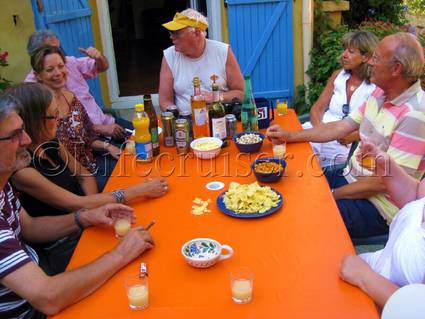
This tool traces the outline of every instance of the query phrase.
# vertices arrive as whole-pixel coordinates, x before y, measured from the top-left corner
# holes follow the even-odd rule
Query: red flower
[[[8,52],[6,51],[2,51],[4,52],[0,52],[0,61],[5,62],[7,62]]]

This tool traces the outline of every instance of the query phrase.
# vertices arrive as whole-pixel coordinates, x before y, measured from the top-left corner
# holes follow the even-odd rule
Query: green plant
[[[408,7],[408,11],[411,13],[421,15],[425,15],[425,0],[405,0],[404,2]]]
[[[8,59],[8,53],[7,51],[3,51],[3,53],[0,49],[0,67],[4,67],[8,66],[7,57]],[[4,91],[8,86],[10,86],[12,82],[2,77],[0,73],[0,92]]]
[[[350,10],[343,13],[344,22],[348,24],[350,28],[355,28],[367,18],[377,20],[390,22],[397,25],[400,25],[406,22],[405,14],[406,12],[406,7],[404,4],[404,0],[357,0],[355,1],[350,1]]]

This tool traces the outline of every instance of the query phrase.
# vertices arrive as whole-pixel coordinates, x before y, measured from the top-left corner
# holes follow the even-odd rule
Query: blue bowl
[[[256,160],[252,163],[251,168],[255,175],[255,176],[259,182],[268,183],[270,183],[278,181],[284,174],[287,165],[285,160],[277,158],[271,157],[268,158],[261,158]],[[277,163],[282,165],[282,170],[278,171],[280,172],[266,173],[256,172],[255,169],[255,165],[263,162],[272,162]]]
[[[235,143],[240,152],[245,153],[255,153],[259,151],[261,149],[265,135],[259,132],[248,131],[244,131],[234,135],[233,140]],[[256,143],[248,144],[242,144],[237,142],[237,139],[246,134],[253,134],[258,135],[261,139],[261,141]]]

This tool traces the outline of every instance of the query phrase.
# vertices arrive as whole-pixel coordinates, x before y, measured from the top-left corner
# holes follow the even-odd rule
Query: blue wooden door
[[[61,40],[61,46],[66,55],[79,57],[84,56],[77,48],[81,47],[85,48],[94,45],[91,23],[91,19],[92,11],[87,0],[31,0],[34,14],[36,29],[49,29],[55,32]],[[89,85],[91,94],[95,97],[97,103],[103,107],[103,103],[100,92],[100,87],[98,77],[87,81]]]
[[[244,75],[251,75],[253,89],[255,97],[264,97],[271,100],[279,98],[285,98],[289,100],[292,106],[293,96],[293,54],[292,15],[293,9],[292,0],[227,0],[230,42]]]

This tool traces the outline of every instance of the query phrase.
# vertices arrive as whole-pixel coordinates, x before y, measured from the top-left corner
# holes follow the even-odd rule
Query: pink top
[[[94,98],[89,91],[89,87],[86,81],[88,79],[94,78],[98,74],[94,59],[87,57],[78,58],[71,56],[66,56],[66,65],[68,69],[68,77],[65,88],[74,93],[82,104],[83,105],[91,120],[95,125],[106,124],[113,124],[116,120],[111,116],[103,113],[102,109],[99,107]],[[24,82],[37,82],[34,71],[31,71],[24,80]]]

